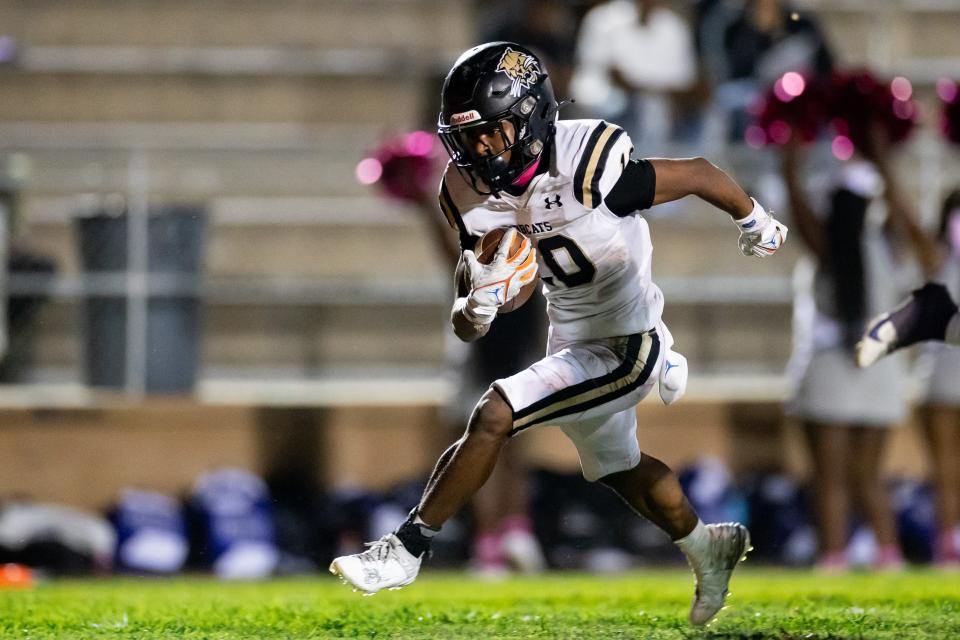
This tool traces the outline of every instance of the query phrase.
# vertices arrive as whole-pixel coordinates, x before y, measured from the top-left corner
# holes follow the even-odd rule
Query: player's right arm
[[[516,296],[522,288],[536,276],[538,265],[535,258],[532,243],[525,241],[517,254],[508,260],[508,253],[517,233],[515,229],[510,229],[501,238],[497,251],[488,265],[479,261],[472,250],[464,250],[456,271],[457,298],[452,308],[451,319],[455,334],[464,342],[471,342],[482,337],[487,333],[501,306]]]
[[[461,253],[455,271],[455,300],[451,313],[451,321],[456,337],[465,342],[472,342],[486,335],[497,311],[496,307],[492,310],[482,305],[477,305],[475,300],[468,305],[472,288],[472,281],[468,269],[467,250],[473,247],[477,239],[468,232],[446,182],[446,174],[441,180],[438,196],[440,208],[449,226],[458,232]],[[446,171],[450,170],[449,164]]]
[[[466,262],[462,253],[455,271],[456,298],[451,313],[451,321],[456,337],[465,342],[472,342],[487,334],[494,318],[476,317],[475,312],[467,310],[467,303],[470,292],[470,286],[466,271]],[[496,316],[496,309],[492,315]]]

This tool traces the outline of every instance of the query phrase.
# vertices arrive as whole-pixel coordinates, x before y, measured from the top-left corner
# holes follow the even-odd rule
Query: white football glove
[[[536,259],[536,252],[529,239],[525,238],[517,254],[512,260],[508,260],[508,254],[517,232],[511,228],[502,237],[492,261],[487,265],[480,263],[473,251],[468,250],[463,252],[466,276],[472,287],[465,300],[464,315],[475,324],[488,324],[493,321],[499,307],[515,297],[523,286],[532,281],[537,274],[538,266]]]
[[[782,223],[774,219],[755,199],[751,198],[754,204],[752,212],[745,218],[734,221],[740,229],[739,248],[742,255],[747,256],[768,257],[777,251],[785,242],[789,229]]]

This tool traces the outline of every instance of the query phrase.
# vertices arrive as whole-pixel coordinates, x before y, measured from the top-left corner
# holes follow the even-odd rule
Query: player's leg
[[[429,550],[431,538],[438,533],[441,526],[464,505],[486,480],[495,465],[500,448],[509,436],[512,426],[512,413],[510,407],[497,391],[491,389],[481,399],[473,413],[464,436],[442,454],[429,480],[420,504],[395,531],[370,544],[366,552],[337,558],[331,563],[330,570],[358,589],[371,593],[387,588],[399,588],[413,581],[418,574],[422,558]]]
[[[879,547],[875,567],[881,570],[893,570],[902,568],[903,561],[889,497],[883,485],[881,475],[881,465],[883,452],[889,434],[885,427],[853,427],[851,431],[850,447],[856,454],[850,458],[850,476],[853,492],[861,511],[874,532]]]
[[[419,520],[431,528],[438,529],[466,503],[486,481],[495,466],[500,449],[507,440],[512,430],[512,410],[497,390],[490,389],[481,399],[473,413],[464,436],[456,443],[451,454],[442,467],[438,463],[416,512]]]
[[[599,481],[611,488],[636,511],[665,531],[684,553],[696,576],[696,590],[689,614],[690,622],[700,625],[706,624],[723,608],[733,570],[751,548],[749,534],[746,528],[738,523],[729,523],[704,525],[688,501],[675,474],[667,465],[647,454],[642,454],[640,463],[631,469],[606,475]]]
[[[804,424],[804,430],[809,447],[812,469],[810,485],[814,495],[814,509],[817,528],[819,552],[818,567],[829,572],[847,569],[846,551],[849,508],[849,494],[847,478],[849,431],[844,427],[809,421]]]
[[[585,479],[598,481],[614,490],[630,507],[665,531],[684,553],[696,576],[696,590],[690,612],[690,621],[695,624],[705,624],[723,607],[733,569],[750,548],[749,532],[741,524],[733,523],[704,525],[700,520],[684,494],[678,479],[669,467],[655,457],[641,453],[637,439],[635,407],[631,407],[612,415],[587,417],[560,426],[577,448]]]
[[[957,528],[960,524],[960,408],[935,405],[924,407],[920,412],[920,419],[932,465],[932,483],[934,489],[938,531],[935,549],[935,561],[942,566],[960,566],[960,543],[957,539]]]
[[[647,454],[642,454],[639,463],[633,468],[603,476],[598,481],[614,491],[635,511],[652,522],[664,531],[675,541],[690,534],[697,525],[699,518],[684,493],[677,477],[669,467],[659,460]]]
[[[946,288],[941,284],[931,282],[916,290],[897,308],[872,320],[857,347],[857,361],[859,366],[866,367],[885,355],[894,351],[922,341],[933,340],[945,341],[952,344],[960,344],[960,313]]]

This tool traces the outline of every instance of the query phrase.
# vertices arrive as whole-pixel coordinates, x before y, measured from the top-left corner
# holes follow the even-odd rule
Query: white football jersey
[[[440,205],[450,225],[459,231],[463,250],[472,248],[477,238],[497,227],[513,227],[536,241],[540,271],[553,340],[563,341],[593,339],[629,335],[654,328],[662,317],[663,294],[651,280],[652,246],[647,222],[637,213],[622,218],[611,212],[603,201],[620,177],[634,149],[628,135],[620,128],[600,120],[558,121],[549,170],[534,177],[521,196],[501,193],[499,197],[478,195],[449,162],[440,187]]]

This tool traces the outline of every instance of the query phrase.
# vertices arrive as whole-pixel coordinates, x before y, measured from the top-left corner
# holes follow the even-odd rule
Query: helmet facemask
[[[442,115],[438,126],[438,134],[458,171],[478,194],[499,196],[499,192],[509,189],[514,181],[539,157],[547,141],[553,135],[556,106],[550,90],[548,100],[538,99],[544,88],[549,88],[546,74],[542,74],[537,84],[524,94],[508,109],[491,117],[481,118],[478,112],[465,124],[445,124]],[[490,144],[491,140],[500,144]]]

